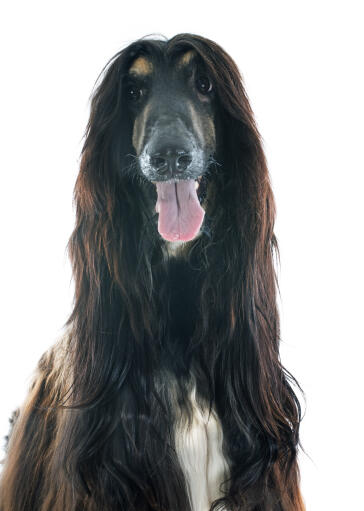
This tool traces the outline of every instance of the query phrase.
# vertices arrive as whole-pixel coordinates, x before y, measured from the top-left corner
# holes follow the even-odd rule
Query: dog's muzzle
[[[158,224],[158,230],[162,237],[168,241],[190,241],[198,234],[204,218],[204,211],[200,204],[197,194],[198,180],[204,172],[205,162],[204,153],[198,146],[194,138],[181,123],[175,122],[167,126],[157,126],[151,131],[151,135],[139,158],[140,167],[145,177],[156,185],[158,197],[156,205],[156,210],[159,215]]]

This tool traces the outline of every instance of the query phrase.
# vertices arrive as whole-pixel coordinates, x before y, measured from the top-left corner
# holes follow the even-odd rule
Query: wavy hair
[[[22,407],[11,436],[0,489],[0,511],[63,511],[130,510],[187,511],[191,509],[186,483],[173,444],[174,410],[165,389],[175,376],[178,400],[188,417],[191,413],[186,394],[188,376],[191,366],[201,395],[216,409],[224,431],[224,453],[230,461],[229,489],[224,496],[213,503],[212,510],[225,509],[233,511],[304,511],[300,494],[297,456],[301,407],[292,387],[297,382],[281,365],[279,354],[279,319],[276,301],[277,286],[274,259],[278,249],[274,231],[275,206],[260,137],[238,68],[229,55],[214,42],[196,35],[180,34],[169,40],[140,39],[116,54],[103,70],[93,97],[75,190],[76,224],[68,245],[75,284],[75,299],[64,339],[42,357],[26,403]],[[126,108],[123,84],[130,64],[137,54],[172,54],[192,49],[201,57],[213,81],[217,99],[218,150],[209,171],[205,204],[206,227],[201,235],[183,246],[179,257],[171,258],[155,227],[155,213],[150,206],[150,183],[136,176],[131,121]],[[175,289],[183,283],[188,289],[183,306],[189,310],[190,324],[183,325],[185,342],[183,350],[167,341],[182,334],[169,328],[172,311],[177,311]],[[175,367],[179,356],[182,364]]]

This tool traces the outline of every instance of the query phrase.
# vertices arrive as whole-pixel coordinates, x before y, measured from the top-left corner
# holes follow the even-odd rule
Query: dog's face
[[[130,65],[124,91],[132,121],[132,143],[138,160],[139,170],[147,180],[155,184],[158,197],[155,211],[159,213],[158,229],[163,238],[169,241],[181,240],[186,241],[193,239],[198,234],[204,218],[204,211],[201,205],[206,191],[206,173],[216,149],[216,137],[214,117],[215,111],[215,93],[213,85],[202,60],[193,49],[174,56],[154,58],[148,55],[138,55]]]

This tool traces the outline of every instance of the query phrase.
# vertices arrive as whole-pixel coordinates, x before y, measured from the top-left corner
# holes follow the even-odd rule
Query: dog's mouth
[[[158,224],[158,231],[163,238],[168,241],[189,241],[195,238],[199,232],[204,218],[205,212],[200,203],[204,197],[203,176],[199,176],[196,180],[192,179],[182,180],[171,179],[166,181],[153,181],[156,187],[157,193],[157,201],[155,209],[159,215]],[[201,192],[198,194],[199,187]]]

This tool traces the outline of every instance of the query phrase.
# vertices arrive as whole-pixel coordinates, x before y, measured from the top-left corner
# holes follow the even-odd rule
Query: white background
[[[307,406],[302,428],[302,442],[308,455],[301,455],[302,487],[308,511],[364,509],[362,495],[363,475],[362,371],[363,315],[363,117],[363,18],[359,9],[360,2],[280,1],[160,2],[162,1],[13,2],[3,6],[1,17],[0,165],[1,171],[1,261],[0,436],[6,435],[9,412],[22,401],[30,375],[43,351],[55,341],[71,310],[72,294],[71,275],[65,249],[73,224],[72,194],[89,107],[88,99],[98,73],[112,55],[131,41],[149,33],[161,33],[170,38],[178,32],[194,32],[215,40],[232,55],[241,70],[264,142],[277,204],[276,230],[281,250],[281,277],[282,361],[298,379],[306,392]]]

